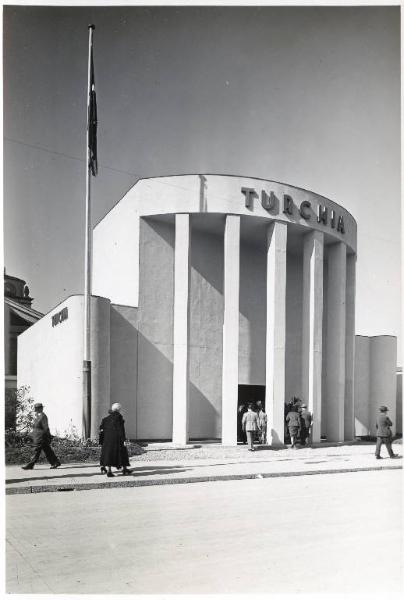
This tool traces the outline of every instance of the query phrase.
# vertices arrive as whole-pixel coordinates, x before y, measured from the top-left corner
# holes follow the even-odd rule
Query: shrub
[[[16,423],[15,427],[16,431],[23,433],[29,433],[32,429],[35,417],[33,408],[34,404],[34,398],[28,394],[30,394],[30,386],[22,386],[16,390]]]
[[[52,442],[52,447],[55,453],[63,464],[88,462],[90,463],[99,462],[101,449],[97,440],[90,439],[84,440],[65,437],[54,436]],[[6,443],[5,454],[6,464],[22,464],[28,462],[32,454],[31,441],[28,435],[24,433],[16,432],[12,430],[6,430]],[[145,452],[138,444],[131,442],[127,446],[129,457],[141,454]],[[45,457],[42,452],[39,462],[43,464],[47,462]]]

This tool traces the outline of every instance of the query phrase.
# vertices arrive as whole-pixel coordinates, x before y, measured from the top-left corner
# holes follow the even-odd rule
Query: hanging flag
[[[98,171],[97,152],[97,110],[95,86],[93,56],[93,49],[91,44],[90,69],[90,84],[88,118],[88,135],[89,157],[89,167],[93,176],[96,176]]]

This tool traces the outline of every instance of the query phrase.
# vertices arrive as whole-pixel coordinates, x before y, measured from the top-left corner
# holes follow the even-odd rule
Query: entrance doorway
[[[238,385],[238,396],[237,419],[237,434],[238,442],[246,443],[246,434],[242,430],[241,422],[243,413],[247,410],[247,405],[251,402],[255,405],[259,400],[265,410],[265,386],[261,385]]]
[[[238,385],[238,409],[241,405],[245,405],[246,408],[249,402],[255,404],[260,400],[265,409],[265,385]]]

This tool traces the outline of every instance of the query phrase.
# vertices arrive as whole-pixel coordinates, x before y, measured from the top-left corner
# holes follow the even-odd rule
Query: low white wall
[[[355,343],[355,371],[354,378],[355,396],[354,400],[355,410],[355,436],[376,435],[376,420],[379,413],[379,406],[386,405],[389,409],[389,416],[393,423],[392,432],[396,433],[396,388],[397,384],[396,377],[397,341],[394,336],[376,336],[372,337],[362,336],[356,336]]]
[[[18,337],[18,366],[17,386],[28,385],[35,402],[42,402],[49,421],[51,432],[63,434],[74,426],[80,436],[82,428],[83,310],[83,296],[70,296]],[[97,436],[100,419],[106,415],[110,404],[110,301],[104,298],[92,297],[91,312],[92,407],[91,436]],[[52,317],[60,313],[63,309],[67,309],[67,318],[52,326]]]
[[[370,388],[370,377],[369,373],[370,367],[370,338],[363,336],[356,336],[355,341],[355,363],[354,386],[354,400],[355,422],[355,436],[367,436],[370,434],[369,425]]]
[[[402,402],[402,376],[403,376],[401,367],[398,367],[396,375],[397,380],[396,403],[396,432],[402,435],[403,431],[403,425]]]
[[[63,433],[69,429],[71,425],[75,426],[81,435],[82,425],[82,380],[83,346],[82,324],[83,312],[83,298],[79,296],[71,296],[56,307],[18,337],[18,369],[17,386],[28,385],[35,402],[42,402],[49,421],[51,432]],[[52,317],[65,308],[68,310],[68,318],[52,327]]]
[[[369,428],[372,435],[376,435],[376,429],[375,425],[380,405],[386,405],[389,409],[388,415],[393,423],[392,431],[394,435],[396,431],[396,376],[397,354],[397,341],[396,337],[390,336],[376,336],[370,338],[370,395]]]

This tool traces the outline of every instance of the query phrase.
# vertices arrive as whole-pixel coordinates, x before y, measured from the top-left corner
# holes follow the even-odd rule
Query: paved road
[[[401,590],[401,471],[387,471],[324,475],[308,477],[216,482],[153,487],[7,496],[7,593],[205,593],[350,592],[359,593],[380,592],[384,598]]]

